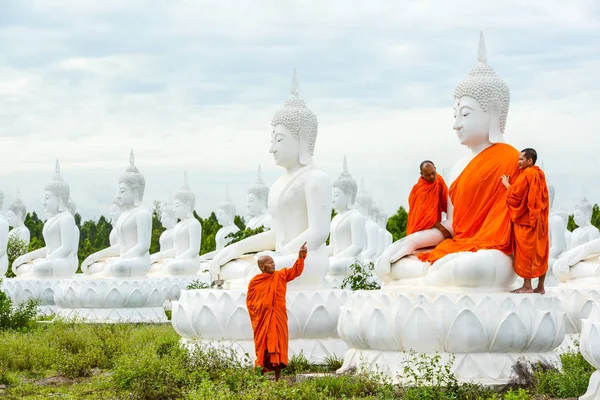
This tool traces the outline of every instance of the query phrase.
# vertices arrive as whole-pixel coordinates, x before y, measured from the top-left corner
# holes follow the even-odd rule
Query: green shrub
[[[8,265],[11,266],[14,261],[20,256],[28,252],[29,248],[28,243],[21,239],[17,236],[13,236],[9,235],[6,252],[8,259]],[[6,276],[9,278],[16,277],[11,267],[7,271]]]
[[[38,309],[39,301],[34,299],[30,299],[20,304],[14,305],[11,299],[4,292],[0,291],[0,330],[17,330],[23,332],[30,330],[35,326],[35,319]]]
[[[549,395],[558,398],[569,398],[581,396],[586,392],[590,377],[595,370],[583,357],[579,352],[561,354],[563,370],[559,371],[555,369],[549,370],[543,370],[538,368],[535,373],[535,388],[537,393]]]
[[[349,266],[351,273],[344,278],[341,287],[343,289],[348,288],[352,290],[376,290],[381,288],[379,284],[377,283],[373,274],[374,268],[374,264],[370,263],[364,266],[358,261]]]

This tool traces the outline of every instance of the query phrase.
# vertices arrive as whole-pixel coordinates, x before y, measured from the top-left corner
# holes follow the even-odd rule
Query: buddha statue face
[[[13,212],[13,210],[8,210],[7,215],[7,219],[9,226],[14,227],[12,228],[17,227],[21,225],[23,221],[23,217],[18,213]]]
[[[281,124],[278,124],[274,126],[271,138],[271,146],[270,151],[273,155],[276,165],[288,169],[292,168],[300,163],[300,142],[299,137],[295,137],[288,128]],[[308,142],[306,145],[308,151]]]
[[[344,192],[340,187],[334,187],[332,193],[333,207],[337,214],[338,213],[348,210],[350,201],[350,196]]]
[[[191,205],[184,202],[179,199],[175,199],[173,203],[173,212],[176,219],[184,219],[190,217],[192,212],[191,211]]]
[[[220,209],[217,209],[216,215],[218,222],[221,226],[228,226],[232,224],[234,216],[229,213],[228,211],[223,208],[218,208]]]
[[[462,97],[462,98],[455,100],[454,111],[455,122],[453,127],[461,144],[471,148],[479,145],[483,143],[489,142],[489,137],[491,116],[491,112],[486,112],[476,100],[467,96]]]
[[[247,204],[246,202],[247,215],[252,218],[261,215],[264,211],[264,202],[259,199],[254,193],[249,193],[247,196]]]
[[[122,181],[119,185],[119,189],[117,197],[117,201],[122,209],[128,209],[133,207],[137,204],[139,204],[139,197],[135,189],[126,183]]]
[[[576,206],[574,210],[574,214],[573,216],[575,224],[579,227],[582,227],[587,226],[591,224],[592,211],[590,206],[589,210],[584,206]]]
[[[43,205],[45,210],[47,214],[52,216],[58,214],[60,209],[65,209],[65,205],[60,203],[62,203],[58,196],[53,192],[49,190],[45,190]]]

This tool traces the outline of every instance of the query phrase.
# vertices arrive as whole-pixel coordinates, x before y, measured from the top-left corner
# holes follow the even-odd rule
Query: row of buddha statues
[[[250,226],[267,225],[265,231],[227,245],[227,236],[238,228],[232,223],[236,208],[229,200],[220,205],[216,215],[222,227],[217,236],[217,249],[199,257],[201,226],[193,216],[195,197],[186,182],[174,196],[171,205],[164,207],[163,222],[168,230],[161,239],[161,251],[153,256],[149,254],[152,217],[150,211],[141,206],[146,181],[135,165],[132,153],[128,167],[119,179],[113,217],[116,221],[110,247],[87,257],[80,267],[85,274],[98,277],[132,277],[153,274],[186,274],[208,270],[212,279],[221,278],[233,287],[246,287],[248,280],[258,272],[256,258],[268,253],[274,260],[277,268],[293,265],[299,248],[306,242],[309,250],[304,273],[289,285],[298,288],[320,288],[329,285],[327,277],[345,275],[353,262],[374,262],[375,272],[384,282],[411,287],[476,287],[495,291],[508,289],[516,280],[511,257],[499,247],[486,245],[496,240],[493,223],[479,217],[485,226],[469,227],[464,225],[468,215],[475,211],[484,216],[490,211],[505,207],[503,195],[483,198],[491,193],[504,193],[498,178],[499,171],[509,174],[515,171],[519,152],[503,140],[510,99],[508,86],[487,63],[487,55],[481,36],[477,64],[457,86],[454,95],[454,130],[460,143],[471,150],[469,156],[458,161],[452,169],[449,182],[459,181],[462,189],[450,195],[447,218],[441,225],[456,238],[446,239],[439,229],[423,229],[391,244],[391,235],[385,229],[387,219],[362,186],[359,191],[345,163],[340,177],[335,182],[313,162],[318,130],[317,117],[300,97],[297,75],[294,69],[290,97],[273,115],[270,152],[275,162],[284,172],[268,189],[259,181],[252,190],[263,222],[253,222]],[[46,246],[15,259],[12,267],[17,277],[58,277],[72,275],[77,269],[78,232],[72,214],[68,212],[69,186],[62,178],[57,165],[55,177],[45,188],[44,207],[49,217],[43,231]],[[554,224],[565,224],[551,217],[554,269],[561,280],[596,278],[599,265],[600,239],[593,238],[593,229],[586,225],[590,215],[589,207],[578,206],[575,219],[581,227],[569,236],[558,234]],[[414,254],[435,247],[436,256],[427,260]],[[445,256],[442,249],[449,246],[455,249],[464,240],[467,251],[450,251]],[[564,237],[565,245],[562,252],[554,243]],[[21,222],[12,222],[15,229],[23,230]],[[331,205],[338,214],[331,220]],[[482,198],[474,198],[472,193],[481,193]]]

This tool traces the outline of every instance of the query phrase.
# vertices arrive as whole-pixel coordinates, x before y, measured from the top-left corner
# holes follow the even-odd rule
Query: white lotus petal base
[[[57,318],[66,319],[73,319],[77,322],[91,322],[124,323],[136,322],[155,323],[168,322],[163,307],[165,300],[165,292],[161,285],[161,280],[157,278],[138,277],[130,278],[91,278],[82,276],[71,279],[63,279],[55,290],[55,301],[58,306]]]
[[[190,346],[196,343],[208,343],[238,346],[240,355],[247,353],[254,357],[253,333],[246,305],[246,290],[224,290],[200,289],[198,290],[182,290],[179,301],[174,301],[171,321],[176,331],[183,337],[182,342]],[[323,362],[325,358],[332,356],[342,357],[347,349],[346,344],[339,337],[336,329],[341,305],[347,300],[350,291],[331,289],[321,290],[288,290],[286,299],[289,331],[289,357],[302,351],[309,361],[318,363]]]
[[[586,393],[579,398],[582,400],[600,400],[600,305],[593,304],[587,318],[582,320],[582,325],[580,347],[580,353],[597,371],[591,376]]]
[[[591,376],[587,391],[583,396],[579,397],[579,400],[600,400],[600,371],[596,371]]]
[[[10,278],[6,278],[2,281],[1,288],[7,295],[12,300],[13,304],[20,304],[31,298],[40,300],[38,314],[45,316],[55,314],[58,308],[55,303],[54,296],[55,289],[63,279],[32,279]]]

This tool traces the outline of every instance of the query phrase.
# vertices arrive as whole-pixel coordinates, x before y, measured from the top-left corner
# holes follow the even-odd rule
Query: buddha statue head
[[[76,203],[69,197],[67,204],[67,209],[71,214],[71,215],[75,216],[76,212]]]
[[[65,210],[67,206],[70,194],[70,187],[63,179],[60,172],[60,166],[57,159],[55,166],[55,173],[51,182],[46,185],[44,189],[44,198],[43,205],[46,211],[51,217]]]
[[[267,212],[267,204],[269,192],[269,188],[262,179],[261,167],[259,164],[255,182],[250,185],[247,191],[247,202],[246,206],[247,216],[251,218],[259,216]]]
[[[380,209],[378,205],[377,205],[374,201],[371,208],[370,216],[371,220],[376,223],[378,223],[379,218],[380,214]]]
[[[189,218],[193,216],[193,212],[195,205],[196,198],[194,194],[189,187],[187,181],[187,173],[184,173],[184,180],[183,184],[179,190],[175,193],[173,203],[173,211],[176,219],[182,219]]]
[[[166,229],[172,229],[176,225],[177,221],[177,217],[175,216],[173,204],[172,202],[163,202],[161,205],[161,212],[160,221],[162,226]]]
[[[236,208],[234,203],[229,199],[228,191],[226,188],[226,194],[225,199],[219,205],[216,212],[216,216],[219,224],[224,227],[233,224],[236,212]]]
[[[26,206],[20,198],[18,194],[16,198],[10,206],[9,206],[7,214],[7,220],[10,226],[14,228],[23,225],[27,213]]]
[[[387,214],[380,209],[379,217],[378,220],[378,224],[382,229],[386,230],[387,228],[387,223],[389,218]]]
[[[341,174],[333,184],[332,195],[334,210],[338,213],[351,209],[355,206],[358,188],[356,182],[349,173],[348,169],[346,156],[344,156],[343,163],[343,169]]]
[[[119,201],[117,198],[114,198],[110,209],[111,224],[114,225],[118,220],[121,214],[121,209]]]
[[[273,155],[276,165],[289,169],[300,166],[304,166],[312,163],[312,159],[314,152],[318,129],[318,122],[315,114],[308,108],[303,100],[299,98],[299,91],[296,70],[294,69],[293,74],[291,92],[291,97],[284,103],[283,107],[276,111],[271,122],[273,129],[271,137],[271,146],[270,151]]]
[[[481,32],[478,55],[478,63],[471,71],[468,76],[457,85],[454,95],[454,111],[455,119],[454,128],[461,144],[473,149],[485,143],[493,143],[502,142],[510,101],[510,93],[507,84],[499,78],[493,69],[487,63],[487,57],[484,39]]]
[[[593,206],[587,201],[588,200],[584,198],[575,204],[574,210],[574,214],[573,216],[575,224],[579,227],[583,227],[591,225],[591,221],[593,210]]]
[[[365,218],[368,218],[371,212],[372,202],[371,198],[366,190],[364,182],[364,178],[361,178],[361,183],[360,188],[356,196],[356,203],[358,210],[362,213]]]
[[[124,210],[139,206],[142,203],[145,186],[145,179],[135,165],[133,150],[130,150],[130,156],[129,165],[124,173],[119,178],[119,190],[117,198],[122,209]]]

